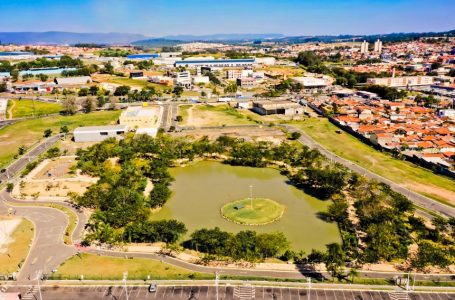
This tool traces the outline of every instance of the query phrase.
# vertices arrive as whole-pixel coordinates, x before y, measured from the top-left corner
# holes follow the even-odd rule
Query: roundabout
[[[280,219],[283,215],[285,211],[285,206],[273,200],[265,198],[247,198],[236,201],[225,204],[221,209],[221,213],[224,218],[235,223],[245,225],[264,225],[272,223]]]

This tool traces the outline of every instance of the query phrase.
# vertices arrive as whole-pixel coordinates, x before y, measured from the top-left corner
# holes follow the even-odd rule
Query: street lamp
[[[250,190],[250,195],[251,209],[253,209],[253,185],[251,185],[249,186]]]
[[[219,273],[217,270],[215,273],[215,278],[216,294],[216,300],[220,299],[219,298],[218,288],[219,284]]]
[[[43,271],[39,270],[37,272],[37,278],[38,288],[40,300],[42,300],[42,296],[40,284],[41,274],[42,276],[42,272]]]
[[[123,274],[123,278],[124,288],[126,296],[126,300],[129,300],[127,288],[126,281],[127,283],[128,272],[124,272]]]

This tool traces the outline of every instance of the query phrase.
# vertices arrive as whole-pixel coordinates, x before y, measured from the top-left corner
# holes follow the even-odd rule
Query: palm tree
[[[349,273],[350,278],[351,276],[351,283],[354,283],[354,278],[358,276],[359,276],[359,272],[358,269],[354,268],[350,268]]]

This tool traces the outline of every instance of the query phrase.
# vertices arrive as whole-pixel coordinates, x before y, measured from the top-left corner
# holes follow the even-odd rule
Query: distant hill
[[[150,38],[152,39],[147,39],[135,41],[131,43],[132,45],[137,46],[155,48],[167,47],[171,47],[175,46],[179,44],[185,43],[185,42],[181,40],[177,40],[161,38]]]
[[[180,35],[166,36],[162,38],[165,39],[178,40],[187,42],[200,41],[208,41],[212,42],[217,41],[242,41],[240,40],[248,41],[259,40],[274,39],[283,38],[284,36],[283,34],[271,33],[267,33],[263,34],[222,34],[200,35]]]
[[[291,36],[285,37],[278,39],[273,39],[273,41],[282,43],[287,44],[292,44],[314,42],[323,42],[328,43],[344,41],[358,41],[365,40],[369,42],[373,42],[378,39],[380,39],[384,42],[397,42],[408,41],[424,37],[455,37],[455,29],[450,31],[440,32],[412,33],[394,33],[386,34],[364,35],[355,35],[321,36]]]
[[[51,31],[49,32],[0,32],[0,40],[2,44],[61,44],[91,43],[104,44],[129,44],[134,41],[145,39],[148,37],[140,34],[110,33],[81,33],[67,32]]]

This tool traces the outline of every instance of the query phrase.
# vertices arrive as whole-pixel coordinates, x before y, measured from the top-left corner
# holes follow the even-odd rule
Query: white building
[[[8,99],[0,99],[0,120],[6,119],[6,114],[8,102]]]
[[[374,46],[374,52],[379,53],[383,52],[382,51],[382,41],[378,39],[375,43]]]
[[[364,41],[363,41],[361,45],[361,48],[360,53],[364,54],[368,54],[369,44],[368,42]]]
[[[59,85],[84,85],[92,82],[92,80],[90,76],[81,76],[79,77],[69,77],[55,78],[54,82]]]
[[[453,117],[455,120],[455,109],[443,109],[439,111],[438,114],[441,117],[447,117],[452,119]],[[1,110],[0,113],[1,115]]]
[[[174,81],[176,85],[186,87],[190,87],[192,83],[190,71],[183,71],[183,72],[179,72],[177,73]]]
[[[306,77],[293,77],[291,80],[297,83],[299,83],[305,88],[322,88],[327,86],[328,85],[326,80],[322,78]]]
[[[214,60],[203,59],[193,60],[188,59],[184,60],[175,62],[175,67],[179,67],[179,66],[196,68],[199,67],[213,67],[217,68],[232,67],[252,67],[255,62],[255,59],[212,59]]]
[[[100,126],[80,127],[76,128],[73,133],[75,142],[99,142],[112,137],[119,138],[128,131],[128,127],[125,125],[111,125],[107,126]]]
[[[208,84],[210,81],[209,77],[207,76],[194,76],[192,79],[193,84]]]
[[[276,61],[276,58],[272,57],[259,57],[254,60],[256,60],[256,64],[259,64],[271,66],[275,65]]]
[[[428,76],[405,76],[401,77],[395,77],[375,78],[371,78],[367,79],[367,84],[378,85],[382,85],[392,87],[396,87],[417,86],[421,86],[432,85],[434,82],[434,77]]]

